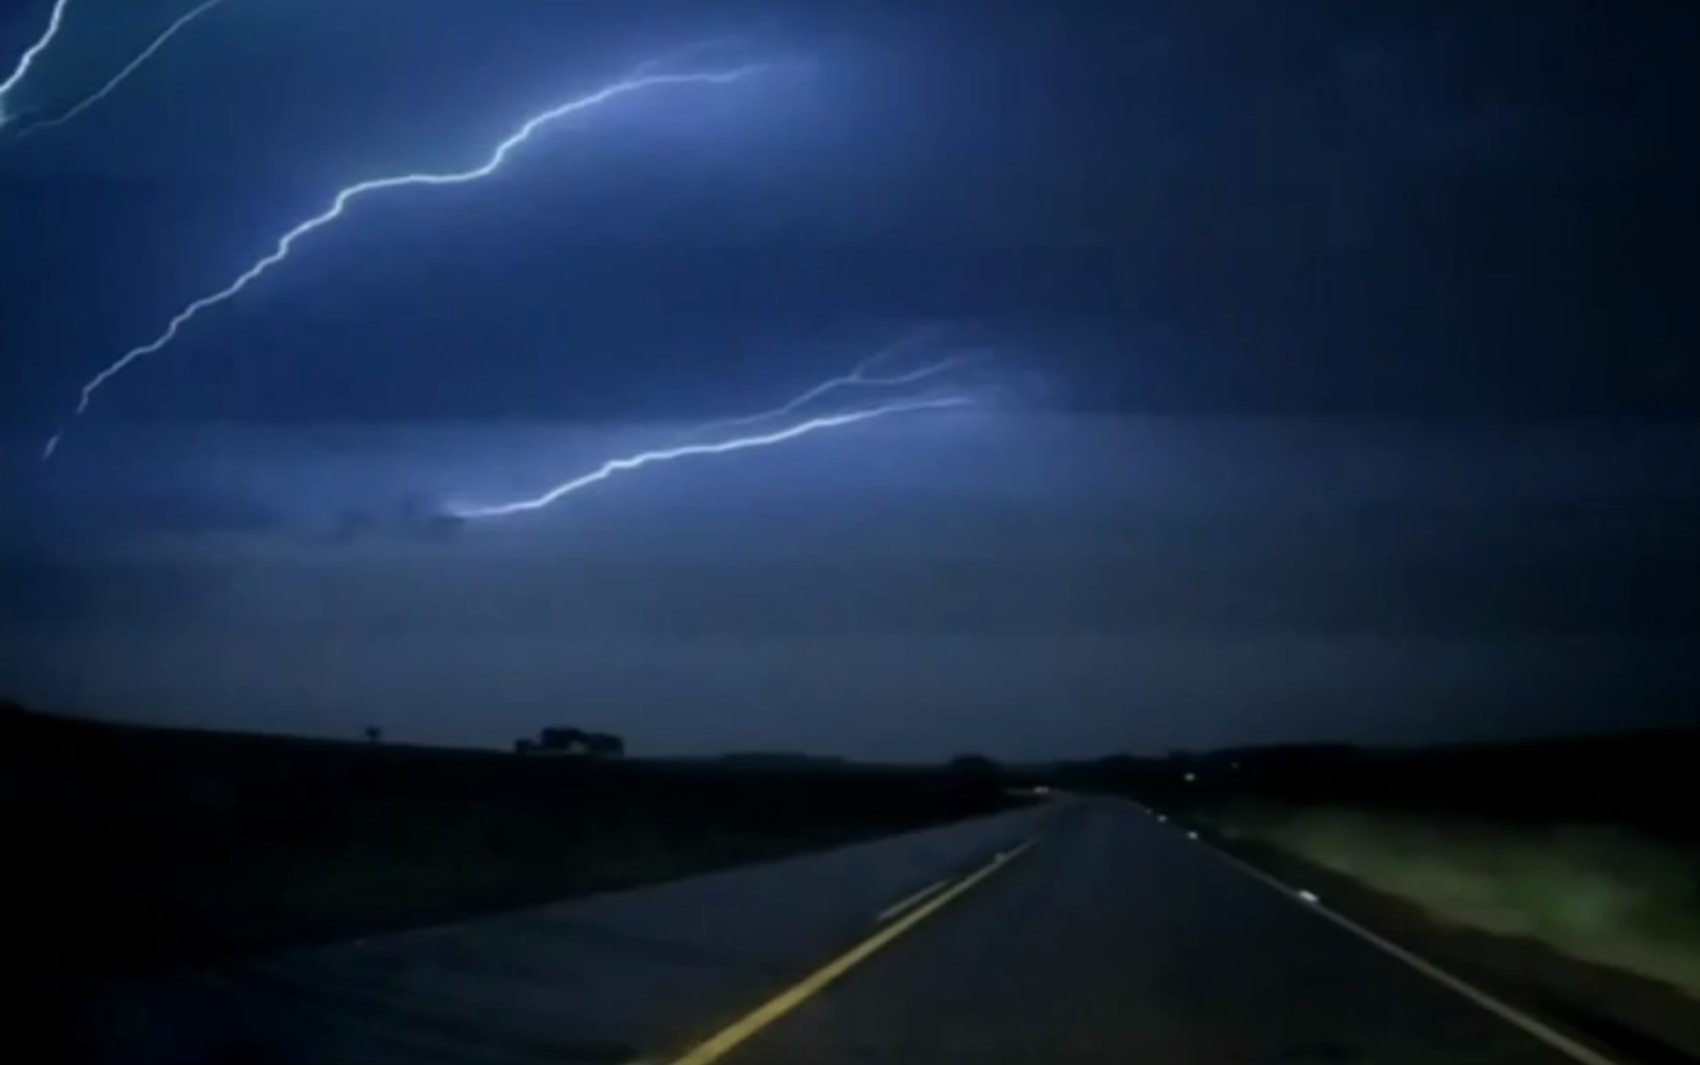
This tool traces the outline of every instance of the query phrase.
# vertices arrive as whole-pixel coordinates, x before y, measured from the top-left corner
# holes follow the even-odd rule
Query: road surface
[[[534,1063],[621,1065],[632,1062],[744,1065],[1138,1063],[1553,1065],[1574,1060],[1326,919],[1126,802],[1061,799],[1011,813],[808,856],[476,922],[277,956],[223,969],[113,986],[84,1029],[99,1036],[89,1055],[105,1062]]]

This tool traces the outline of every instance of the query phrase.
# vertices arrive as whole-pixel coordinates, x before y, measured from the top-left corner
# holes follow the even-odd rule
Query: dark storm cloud
[[[665,429],[594,433],[513,428],[264,429],[128,435],[134,455],[151,455],[151,479],[217,484],[221,466],[288,504],[269,526],[132,530],[11,569],[28,593],[13,600],[11,674],[21,693],[45,703],[197,723],[344,733],[378,715],[394,734],[441,742],[497,743],[566,711],[627,732],[647,750],[700,751],[742,743],[932,757],[965,745],[1012,753],[1329,735],[1381,739],[1672,721],[1694,693],[1684,651],[1700,633],[1695,605],[1669,577],[1690,559],[1700,517],[1680,491],[1695,476],[1684,433],[1630,436],[1499,430],[1002,419],[975,426],[923,426],[731,461],[648,471],[552,511],[430,539],[388,530],[342,538],[319,516],[398,495],[397,485],[497,492],[491,473],[533,484]]]
[[[1670,720],[1692,705],[1695,607],[1673,576],[1694,567],[1696,449],[1691,430],[1646,418],[1700,412],[1695,345],[1691,14],[1679,4],[1445,10],[1418,3],[700,5],[301,1],[231,5],[215,47],[183,46],[85,123],[7,152],[0,174],[0,438],[6,686],[34,702],[147,719],[346,734],[374,718],[408,738],[490,744],[564,716],[629,733],[637,749],[685,751],[780,746],[931,757],[971,745],[1011,754],[1328,736],[1403,739]],[[999,392],[982,420],[836,438],[755,459],[655,471],[534,518],[443,534],[417,519],[445,499],[508,499],[678,430],[676,422],[769,406],[923,322],[941,319],[998,348]],[[33,455],[89,373],[245,264],[348,180],[465,161],[526,112],[690,38],[747,28],[747,53],[798,62],[748,92],[645,103],[547,137],[496,183],[376,202],[106,392],[51,468]],[[161,9],[139,3],[73,46],[40,87],[44,103],[70,94]]]
[[[957,521],[912,514],[876,529],[858,529],[854,517],[802,550],[775,555],[765,547],[784,535],[774,522],[756,522],[712,553],[563,547],[541,532],[488,549],[468,530],[458,542],[429,544],[395,535],[360,538],[281,534],[259,539],[186,536],[102,561],[37,563],[16,567],[41,598],[54,592],[60,620],[145,625],[197,618],[259,631],[452,639],[456,633],[556,633],[564,639],[620,633],[678,638],[950,634],[995,636],[1118,632],[1135,639],[1162,633],[1302,633],[1315,636],[1700,635],[1700,610],[1665,579],[1685,558],[1680,546],[1700,534],[1700,513],[1652,515],[1630,509],[1614,517],[1517,508],[1498,514],[1344,513],[1283,519],[1260,515],[1187,519],[1156,512],[1125,516],[1139,528],[1070,543],[1030,538],[987,506],[962,503]],[[872,551],[867,537],[884,535],[889,550]],[[969,538],[985,547],[976,557],[961,550]]]

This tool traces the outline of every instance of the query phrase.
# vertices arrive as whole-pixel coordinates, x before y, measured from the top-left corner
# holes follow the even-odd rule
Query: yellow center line
[[[835,980],[902,935],[970,890],[1013,861],[1038,841],[1035,835],[1011,851],[1000,853],[989,862],[897,920],[884,926],[868,938],[675,1060],[671,1065],[710,1065],[820,992]]]

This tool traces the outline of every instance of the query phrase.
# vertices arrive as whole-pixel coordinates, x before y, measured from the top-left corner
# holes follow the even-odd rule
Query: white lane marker
[[[882,910],[875,916],[876,923],[883,923],[905,912],[944,888],[949,883],[949,879],[940,879],[901,899]],[[1001,852],[997,857],[1003,859]]]
[[[672,1065],[711,1065],[720,1061],[742,1044],[824,990],[837,979],[1013,862],[1036,843],[1039,838],[1036,834],[1018,847],[993,859],[985,865],[955,881],[946,889],[900,918],[880,928],[864,941],[673,1061]]]
[[[1585,1065],[1624,1065],[1615,1059],[1603,1054],[1438,967],[1425,959],[1375,933],[1328,907],[1321,905],[1318,896],[1307,890],[1295,888],[1232,854],[1212,845],[1210,850],[1227,862],[1284,894],[1309,904],[1306,908],[1392,956],[1554,1049]]]

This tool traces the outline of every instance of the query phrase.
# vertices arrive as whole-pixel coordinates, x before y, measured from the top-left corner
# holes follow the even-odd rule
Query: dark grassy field
[[[1424,953],[1584,1030],[1611,1033],[1614,1045],[1635,1044],[1634,1060],[1688,1060],[1659,1056],[1675,1046],[1700,1054],[1700,824],[1691,814],[1700,732],[1667,732],[1408,750],[1318,746],[1231,750],[1157,760],[1120,759],[1069,768],[1086,786],[1127,793],[1204,831],[1214,842],[1290,880],[1318,886],[1333,905]]]
[[[107,725],[12,711],[0,718],[0,818],[7,827],[7,964],[29,971],[104,972],[210,960],[268,948],[320,942],[474,915],[808,850],[988,812],[1011,805],[996,782],[937,771],[804,765],[793,767],[541,757]]]

